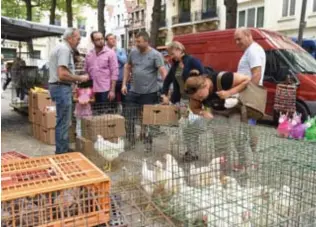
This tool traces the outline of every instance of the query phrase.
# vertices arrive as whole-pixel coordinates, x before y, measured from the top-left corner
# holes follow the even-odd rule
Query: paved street
[[[11,90],[7,89],[3,95],[3,97],[1,100],[1,152],[4,152],[13,150],[18,151],[31,156],[49,155],[54,153],[54,146],[46,145],[32,137],[31,132],[31,125],[28,121],[28,117],[22,114],[15,111],[9,106],[11,99]]]

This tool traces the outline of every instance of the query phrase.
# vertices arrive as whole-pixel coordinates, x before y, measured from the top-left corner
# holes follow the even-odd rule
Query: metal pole
[[[301,45],[302,45],[303,41],[303,35],[304,29],[306,24],[305,19],[306,10],[307,0],[303,0],[302,3],[301,15],[299,29],[298,40],[298,44]]]

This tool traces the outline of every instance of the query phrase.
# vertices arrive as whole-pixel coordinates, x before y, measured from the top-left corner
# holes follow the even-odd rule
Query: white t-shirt
[[[261,66],[261,78],[259,84],[259,85],[263,85],[263,81],[265,69],[266,61],[266,56],[264,50],[258,43],[254,42],[246,49],[246,50],[243,55],[239,62],[237,72],[242,74],[251,76],[252,77],[251,69],[255,67]]]

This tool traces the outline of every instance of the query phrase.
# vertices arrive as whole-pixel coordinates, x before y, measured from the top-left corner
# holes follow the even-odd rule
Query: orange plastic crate
[[[1,163],[4,163],[10,161],[14,161],[24,159],[26,159],[30,157],[26,155],[15,151],[8,151],[10,152],[5,152],[1,154]]]
[[[57,155],[35,158],[31,158],[14,162],[2,163],[1,173],[2,177],[8,179],[2,186],[2,208],[1,212],[2,220],[2,226],[46,226],[50,227],[69,226],[93,226],[109,222],[110,202],[109,192],[110,190],[110,180],[107,176],[80,153],[68,153],[70,154]]]

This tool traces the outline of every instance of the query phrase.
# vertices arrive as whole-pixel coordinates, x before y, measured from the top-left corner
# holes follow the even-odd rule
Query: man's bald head
[[[250,29],[244,28],[239,28],[237,29],[236,30],[234,36],[235,41],[238,47],[242,49],[243,50],[247,49],[252,43],[253,41],[252,35]]]

